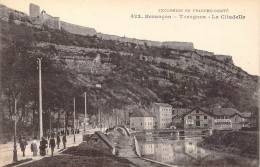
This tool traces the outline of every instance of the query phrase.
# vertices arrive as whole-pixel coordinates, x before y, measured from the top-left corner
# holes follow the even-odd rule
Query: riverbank
[[[258,133],[256,132],[246,133],[248,132],[235,131],[231,131],[227,132],[223,131],[217,131],[213,133],[213,135],[207,137],[201,142],[197,145],[208,149],[217,151],[221,152],[230,153],[238,155],[245,156],[258,159],[259,152]]]

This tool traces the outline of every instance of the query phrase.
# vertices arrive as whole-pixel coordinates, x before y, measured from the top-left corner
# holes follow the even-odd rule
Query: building
[[[146,130],[150,130],[154,129],[154,117],[148,112],[144,109],[138,109],[131,115],[130,116],[130,128],[136,130],[141,131]]]
[[[197,107],[184,114],[184,129],[207,129],[212,127],[212,113],[210,113],[204,109]]]
[[[240,112],[237,110],[233,108],[211,108],[207,110],[212,113],[214,116],[213,126],[212,129],[223,130],[240,129],[242,126],[244,120]]]
[[[244,127],[257,127],[257,118],[256,120],[257,116],[256,115],[250,112],[246,112],[242,113],[242,116],[245,118],[244,123]]]
[[[155,121],[156,129],[164,129],[169,128],[172,124],[172,106],[166,103],[152,103],[151,106],[151,110],[150,108],[151,113],[155,116]]]
[[[185,114],[191,110],[187,108],[173,108],[172,111],[172,125],[178,128],[183,128],[184,122],[183,118],[184,114]]]
[[[250,121],[255,120],[247,113],[242,113],[237,110],[233,108],[202,108],[196,107],[189,112],[183,115],[184,123],[184,129],[190,129],[194,128],[201,129],[225,130],[238,130],[242,128],[243,127],[249,127],[249,119]]]
[[[99,131],[96,131],[93,135],[88,138],[87,143],[89,146],[103,151],[109,154],[115,154],[115,147],[113,143],[111,143],[107,136],[103,133]]]

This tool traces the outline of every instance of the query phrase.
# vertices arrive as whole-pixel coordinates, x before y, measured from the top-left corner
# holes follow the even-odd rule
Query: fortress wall
[[[233,63],[232,56],[224,55],[215,55],[215,58],[222,61],[228,61],[229,63]]]
[[[42,17],[43,23],[49,27],[50,28],[55,29],[59,29],[60,31],[60,18],[58,17],[51,17],[53,16],[46,14],[44,14],[40,17]]]
[[[61,21],[60,24],[61,28],[73,34],[85,35],[89,35],[92,36],[97,34],[95,29],[81,26],[72,24],[65,22]]]
[[[214,53],[213,52],[203,51],[205,50],[200,50],[196,49],[195,52],[200,55],[205,56],[214,56]]]
[[[194,48],[193,43],[187,42],[162,42],[162,45],[168,47],[172,49],[187,50],[194,51]]]
[[[30,3],[29,9],[29,13],[30,17],[36,17],[40,15],[40,7],[37,5]]]

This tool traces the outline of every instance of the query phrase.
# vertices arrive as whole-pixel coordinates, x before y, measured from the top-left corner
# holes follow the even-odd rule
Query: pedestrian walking
[[[59,134],[57,134],[57,147],[59,150],[59,146],[61,141]]]
[[[40,150],[40,154],[41,156],[45,156],[46,154],[46,149],[48,145],[48,143],[46,139],[44,138],[46,137],[42,137],[42,139],[40,143],[40,148],[39,146]]]
[[[51,148],[51,155],[53,156],[54,149],[56,145],[55,144],[55,140],[53,135],[52,134],[49,144],[49,148]]]
[[[37,150],[38,152],[37,147],[37,142],[35,137],[31,144],[31,152],[33,152],[33,155],[34,157],[37,156]]]
[[[27,143],[28,144],[26,140],[23,138],[22,137],[20,144],[21,151],[23,152],[23,158],[25,155],[25,151]]]
[[[66,134],[65,134],[62,139],[63,145],[65,150],[66,146],[66,142],[67,142],[66,138]]]

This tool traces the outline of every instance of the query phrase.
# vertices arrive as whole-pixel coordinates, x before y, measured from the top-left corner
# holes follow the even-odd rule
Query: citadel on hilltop
[[[1,12],[0,18],[1,20],[8,21],[11,14],[15,16],[15,17],[20,19],[13,20],[17,24],[21,24],[21,20],[31,20],[25,24],[28,26],[40,28],[43,26],[46,26],[52,29],[63,30],[73,34],[77,34],[87,36],[96,36],[105,40],[110,40],[124,42],[134,43],[140,45],[145,45],[153,47],[164,47],[177,50],[184,51],[191,51],[196,53],[202,56],[208,56],[224,62],[233,64],[232,56],[222,55],[216,55],[212,52],[201,50],[195,49],[193,43],[189,42],[182,42],[168,41],[162,42],[146,40],[142,40],[133,38],[122,37],[114,35],[110,35],[96,32],[96,30],[92,28],[77,25],[61,21],[59,17],[54,17],[50,15],[44,10],[40,12],[40,6],[30,3],[29,10],[29,16],[22,12],[14,10],[8,8],[3,5],[0,5],[0,14]]]
[[[38,20],[38,24],[45,25],[49,27],[49,28],[61,30],[62,29],[74,34],[86,35],[90,35],[91,36],[96,35],[96,36],[106,40],[115,40],[123,42],[129,42],[138,44],[143,45],[145,44],[149,46],[156,46],[158,47],[163,46],[168,47],[173,49],[186,50],[194,50],[194,48],[193,43],[183,42],[160,42],[144,40],[135,39],[131,38],[121,37],[114,35],[110,35],[99,33],[97,33],[95,29],[81,26],[68,23],[62,21],[61,22],[59,17],[54,17],[48,14],[44,11],[40,12],[40,7],[37,5],[31,3],[30,6],[30,16],[36,23]]]

